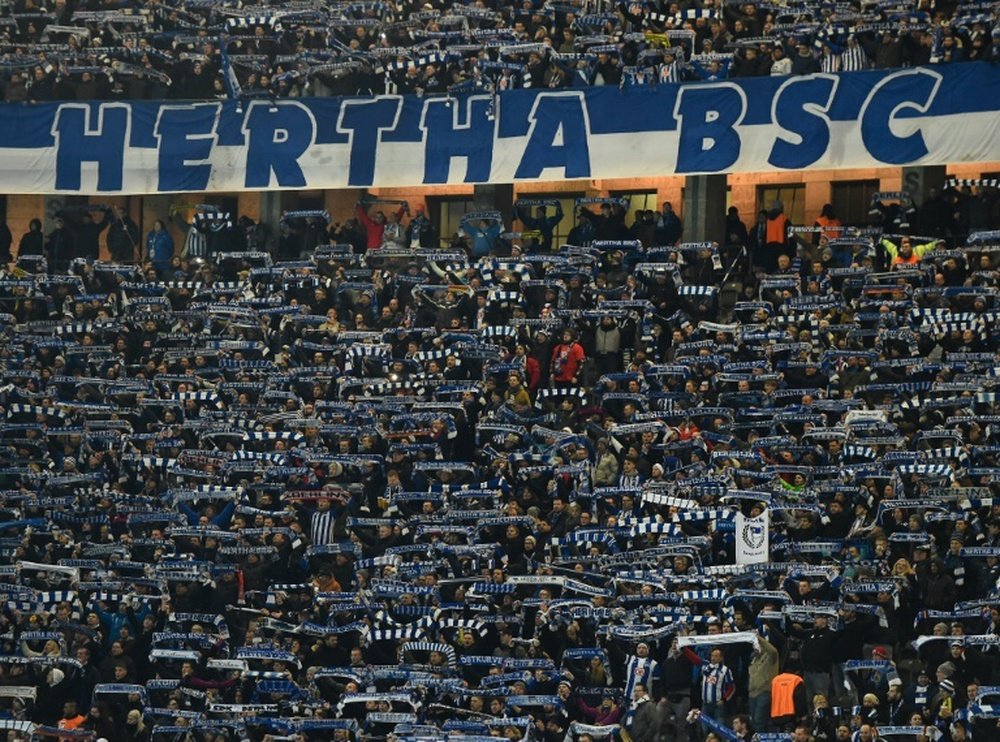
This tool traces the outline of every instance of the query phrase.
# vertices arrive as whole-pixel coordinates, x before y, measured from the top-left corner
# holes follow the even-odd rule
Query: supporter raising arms
[[[355,213],[367,236],[366,246],[368,250],[378,250],[386,244],[385,232],[389,225],[384,212],[380,210],[376,211],[374,216],[370,215],[368,205],[364,202],[357,202]],[[404,214],[408,211],[407,203],[402,203],[393,215],[391,232],[395,240],[397,236],[401,244],[405,233],[400,227],[397,234],[397,228]]]
[[[276,260],[243,241],[172,261],[169,279],[132,266],[73,259],[64,274],[26,254],[0,275],[0,510],[6,530],[0,555],[5,653],[0,653],[0,704],[13,715],[0,723],[13,742],[36,736],[149,740],[181,735],[218,742],[291,738],[345,740],[461,736],[541,742],[732,740],[886,739],[997,740],[1000,633],[1000,508],[996,378],[1000,281],[994,232],[979,233],[886,274],[882,237],[866,232],[807,261],[787,255],[748,275],[740,301],[721,302],[714,243],[644,246],[651,217],[644,213],[637,240],[533,255],[523,233],[503,232],[481,258],[456,250],[295,249],[293,261]]]
[[[555,228],[562,220],[564,215],[561,202],[555,201],[555,214],[549,215],[547,205],[536,206],[534,216],[530,212],[530,208],[519,204],[515,204],[515,216],[527,229],[538,231],[540,235],[539,247],[542,252],[552,252],[552,242]]]

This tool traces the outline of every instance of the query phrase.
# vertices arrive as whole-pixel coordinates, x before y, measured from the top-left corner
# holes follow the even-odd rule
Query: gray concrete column
[[[685,181],[683,212],[683,242],[697,242],[714,241],[722,245],[725,240],[725,230],[727,187],[727,175],[706,175],[686,176]]]
[[[259,194],[260,203],[259,221],[272,226],[273,230],[277,230],[277,226],[280,222],[283,211],[283,191],[264,191]]]
[[[943,186],[946,179],[946,166],[924,166],[920,167],[901,167],[902,190],[909,194],[915,206],[919,208],[930,196],[932,188],[939,193],[943,190]]]

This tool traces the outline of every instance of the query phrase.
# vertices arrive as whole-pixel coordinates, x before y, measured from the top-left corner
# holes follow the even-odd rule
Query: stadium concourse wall
[[[14,237],[15,246],[32,218],[42,218],[46,232],[50,231],[55,211],[68,204],[122,205],[146,235],[155,220],[169,216],[171,209],[178,207],[182,219],[187,205],[211,203],[226,199],[238,203],[238,215],[245,215],[256,221],[268,219],[268,211],[297,208],[304,199],[323,205],[338,223],[351,217],[357,200],[367,193],[361,189],[331,189],[294,192],[205,192],[162,195],[67,198],[64,194],[7,196],[7,222]],[[766,205],[759,199],[763,189],[801,186],[807,218],[814,218],[825,203],[830,203],[836,184],[866,182],[882,192],[904,190],[902,168],[885,167],[844,170],[811,170],[783,173],[744,173],[728,175],[729,203],[737,208],[749,227],[757,210]],[[559,181],[519,184],[513,190],[513,198],[531,198],[539,195],[603,197],[627,192],[654,193],[657,209],[665,200],[670,202],[683,220],[685,176],[671,176],[660,178],[647,178]],[[452,185],[448,186],[368,189],[367,194],[378,198],[406,200],[413,206],[433,206],[436,199],[474,200],[475,186]],[[946,177],[972,179],[1000,174],[999,161],[947,166]],[[172,222],[169,227],[177,245],[183,245],[185,233],[178,223]],[[101,242],[102,258],[107,259],[106,246]],[[431,218],[438,218],[433,208],[427,208]]]

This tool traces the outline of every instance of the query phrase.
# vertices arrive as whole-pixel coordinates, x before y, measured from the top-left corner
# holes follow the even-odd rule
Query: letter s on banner
[[[772,102],[772,121],[790,133],[791,137],[777,136],[767,162],[773,166],[788,169],[803,169],[816,162],[826,153],[830,142],[830,120],[827,114],[833,102],[840,79],[833,75],[820,74],[807,77],[789,79],[780,86]]]

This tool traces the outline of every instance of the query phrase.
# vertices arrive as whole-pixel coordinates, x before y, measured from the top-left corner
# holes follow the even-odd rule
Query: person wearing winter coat
[[[58,216],[55,220],[55,229],[46,237],[45,251],[48,262],[49,270],[56,273],[66,273],[74,253],[74,241],[71,232],[67,229],[64,220]]]
[[[42,224],[40,220],[36,218],[29,221],[29,231],[23,235],[19,243],[18,252],[18,257],[27,256],[44,256],[45,237],[42,231]]]
[[[159,219],[154,221],[152,230],[147,235],[145,246],[146,258],[151,261],[158,276],[163,277],[169,269],[174,252],[174,243],[173,239],[167,230],[163,221]]]

